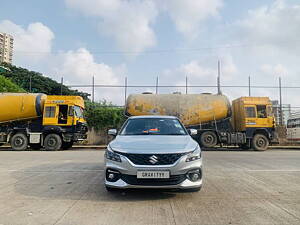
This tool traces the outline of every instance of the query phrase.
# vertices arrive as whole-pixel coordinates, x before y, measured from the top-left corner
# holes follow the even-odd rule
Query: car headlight
[[[118,162],[122,162],[120,155],[114,152],[108,144],[105,154],[106,159]]]
[[[186,162],[189,162],[201,159],[201,150],[199,145],[198,145],[195,150],[187,155]]]

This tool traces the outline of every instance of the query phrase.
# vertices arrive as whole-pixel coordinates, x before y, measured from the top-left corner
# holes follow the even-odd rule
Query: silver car
[[[129,118],[118,133],[115,129],[109,130],[108,134],[116,136],[114,140],[110,142],[105,153],[105,186],[109,192],[116,189],[135,188],[190,189],[194,191],[200,191],[202,184],[202,163],[201,150],[198,144],[190,135],[197,135],[197,130],[190,129],[188,132],[176,117],[168,116],[135,116]]]

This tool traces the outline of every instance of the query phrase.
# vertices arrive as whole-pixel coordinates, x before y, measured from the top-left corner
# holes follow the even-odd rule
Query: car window
[[[187,133],[185,129],[179,121],[178,119],[160,118],[140,118],[136,119],[129,119],[125,124],[123,128],[120,133],[120,135],[187,135]]]

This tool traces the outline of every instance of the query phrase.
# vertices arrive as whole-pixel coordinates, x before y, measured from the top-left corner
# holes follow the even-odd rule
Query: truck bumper
[[[65,142],[69,142],[74,141],[72,142],[82,141],[87,139],[87,134],[83,134],[79,133],[72,134],[68,133],[69,134],[65,134],[61,135],[63,136],[63,141]]]

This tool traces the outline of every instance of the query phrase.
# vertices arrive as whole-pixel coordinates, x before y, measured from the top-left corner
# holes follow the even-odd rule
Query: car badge
[[[150,158],[149,156],[149,162],[153,164],[156,164],[158,161],[158,157],[154,155],[153,154]]]

